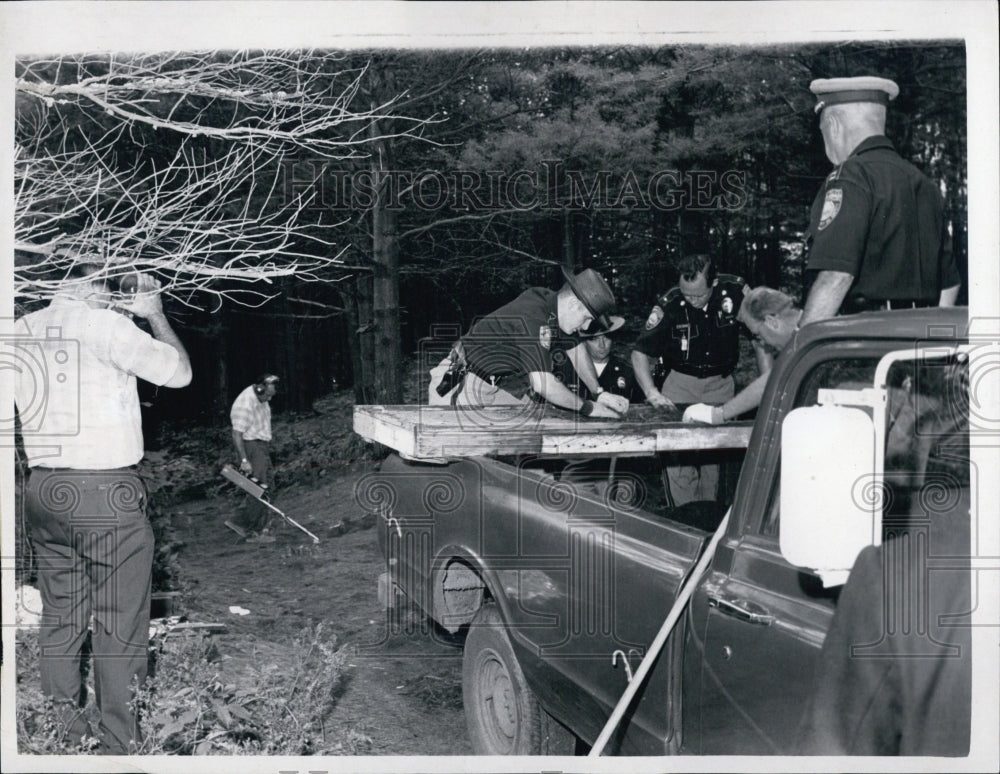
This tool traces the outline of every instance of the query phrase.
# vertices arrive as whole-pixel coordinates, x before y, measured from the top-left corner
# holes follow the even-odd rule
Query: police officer
[[[739,311],[747,286],[740,277],[729,274],[717,275],[712,258],[706,254],[692,254],[684,257],[679,264],[679,284],[661,296],[651,312],[632,352],[632,363],[638,383],[650,404],[673,409],[676,403],[720,405],[734,396],[734,381],[732,375],[739,358]],[[681,505],[692,500],[711,500],[715,498],[719,467],[706,465],[699,468],[686,465],[668,467],[667,474],[674,505]],[[658,357],[662,357],[668,373],[661,389],[657,390],[652,380],[651,366]],[[754,340],[754,347],[761,373],[769,372],[772,359],[760,342]]]
[[[607,329],[593,325],[587,330],[579,334],[585,345],[596,372],[599,387],[612,394],[622,396],[631,403],[643,400],[643,395],[637,384],[631,364],[613,352],[613,335],[621,330],[625,321],[621,316],[610,316],[611,325]],[[586,385],[580,377],[571,360],[560,350],[553,354],[553,369],[558,378],[574,393],[588,400],[595,400],[597,396]]]
[[[606,281],[592,268],[576,274],[564,271],[565,283],[559,291],[539,287],[529,288],[512,301],[478,320],[455,348],[451,356],[432,370],[428,395],[433,404],[435,393],[459,406],[514,406],[528,404],[529,392],[554,405],[598,418],[616,418],[627,411],[628,402],[600,388],[592,363],[577,333],[595,322],[602,327],[610,327],[608,316],[615,308],[615,299]],[[592,402],[570,392],[553,372],[552,352],[562,338],[569,342],[565,349],[596,396]],[[459,362],[463,373],[460,383],[442,396],[438,387]]]
[[[806,242],[807,268],[813,279],[804,309],[802,324],[836,315],[872,309],[892,309],[918,306],[953,305],[961,282],[953,260],[942,255],[943,223],[942,197],[937,185],[900,157],[884,134],[888,102],[898,96],[899,88],[893,81],[875,77],[816,79],[809,86],[818,99],[816,109],[828,159],[835,165],[813,202]]]

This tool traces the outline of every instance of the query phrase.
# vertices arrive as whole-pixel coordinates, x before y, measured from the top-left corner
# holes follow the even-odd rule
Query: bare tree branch
[[[313,207],[316,189],[296,190],[283,179],[283,161],[307,156],[336,162],[359,157],[370,143],[392,137],[417,136],[430,120],[394,114],[398,96],[373,107],[353,107],[368,65],[348,66],[345,56],[308,52],[226,52],[64,56],[18,61],[15,170],[15,293],[20,300],[50,298],[73,263],[82,260],[102,264],[107,277],[135,271],[155,272],[169,295],[189,306],[200,306],[207,292],[256,306],[274,295],[267,287],[274,279],[292,276],[307,282],[345,277],[355,267],[342,267],[347,246],[334,238],[346,221],[322,224]],[[371,128],[391,116],[394,132],[380,135]]]

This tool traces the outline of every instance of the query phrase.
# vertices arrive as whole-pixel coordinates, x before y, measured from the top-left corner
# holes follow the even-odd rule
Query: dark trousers
[[[262,441],[249,440],[244,442],[247,457],[252,467],[252,475],[260,483],[269,487],[273,484],[274,477],[268,442]],[[247,493],[240,516],[241,526],[253,532],[259,532],[270,524],[271,510]]]
[[[129,706],[133,698],[132,681],[144,682],[147,670],[149,615],[154,537],[146,513],[146,486],[132,470],[79,471],[35,469],[31,471],[25,499],[28,529],[37,560],[43,609],[39,636],[42,691],[56,703],[58,710],[81,706],[85,692],[80,671],[81,652],[93,614],[92,657],[96,703],[100,713],[101,752],[124,755],[140,739],[136,714]]]

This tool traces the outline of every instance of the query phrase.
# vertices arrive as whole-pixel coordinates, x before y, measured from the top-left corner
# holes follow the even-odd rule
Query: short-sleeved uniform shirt
[[[957,285],[960,279],[953,260],[942,255],[943,223],[942,196],[935,184],[915,167],[900,157],[886,137],[879,135],[864,140],[845,161],[831,172],[814,200],[806,242],[807,268],[814,279],[816,271],[829,270],[851,274],[856,278],[847,295],[849,309],[853,301],[909,300],[935,302],[941,289]]]
[[[136,378],[163,386],[174,374],[181,359],[176,349],[141,330],[127,316],[109,309],[93,309],[81,300],[60,294],[47,307],[19,318],[14,327],[15,337],[4,343],[16,368],[14,388],[29,465],[82,470],[109,470],[138,464],[144,452],[140,406]]]
[[[619,356],[612,354],[604,368],[598,375],[598,384],[607,392],[625,397],[632,403],[643,401],[645,396],[639,388],[631,365]],[[560,350],[554,357],[553,371],[568,389],[585,400],[597,400],[595,396],[580,379],[571,361]]]
[[[238,396],[231,407],[230,418],[233,429],[240,432],[245,440],[270,442],[272,438],[271,423],[271,411],[269,403],[258,399],[253,384],[244,389]]]
[[[747,287],[741,277],[729,274],[719,274],[708,303],[704,309],[696,309],[685,300],[679,287],[674,287],[659,298],[633,348],[652,358],[663,357],[666,368],[696,377],[723,376],[733,373],[739,358],[740,324],[736,318]]]
[[[467,334],[462,337],[466,361],[469,369],[484,379],[502,378],[504,389],[517,394],[527,392],[529,374],[533,372],[550,372],[552,368],[552,353],[555,345],[569,349],[579,344],[579,338],[561,333],[558,325],[557,306],[557,292],[544,288],[530,288],[510,302],[475,322]]]

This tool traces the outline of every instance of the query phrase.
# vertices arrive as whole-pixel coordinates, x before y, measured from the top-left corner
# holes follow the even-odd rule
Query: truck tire
[[[495,604],[489,603],[482,607],[473,620],[466,640],[463,661],[463,700],[468,729],[473,748],[477,754],[494,755],[573,755],[576,739],[541,708],[526,681],[509,641],[502,618]]]

